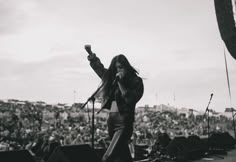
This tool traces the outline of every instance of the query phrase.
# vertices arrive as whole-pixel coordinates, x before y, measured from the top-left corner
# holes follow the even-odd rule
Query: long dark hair
[[[134,69],[134,67],[132,67],[128,60],[123,54],[118,54],[120,55],[115,56],[112,60],[109,67],[103,77],[102,80],[103,85],[102,90],[102,97],[105,98],[109,97],[110,94],[112,89],[112,84],[116,77],[117,69],[116,71],[116,66],[115,66],[118,61],[124,68],[125,68],[127,73],[126,72],[126,77],[132,77],[137,75],[138,74],[137,70]]]

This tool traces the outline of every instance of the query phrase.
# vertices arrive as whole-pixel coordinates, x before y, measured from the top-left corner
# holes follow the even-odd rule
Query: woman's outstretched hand
[[[96,57],[95,53],[93,53],[91,49],[91,45],[85,45],[84,47],[87,52],[89,55],[87,57],[89,61],[95,58]]]

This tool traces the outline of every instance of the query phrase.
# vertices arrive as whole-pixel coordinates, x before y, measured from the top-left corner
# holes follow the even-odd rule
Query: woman
[[[135,107],[137,102],[139,101],[143,94],[144,88],[142,79],[137,75],[138,73],[130,64],[126,57],[122,54],[115,56],[112,60],[108,69],[104,67],[99,58],[92,52],[88,57],[90,64],[93,69],[102,80],[102,87],[101,91],[104,102],[102,108],[110,109],[108,120],[107,120],[109,136],[111,140],[111,142],[105,153],[103,157],[103,162],[132,162],[132,158],[129,150],[128,143],[132,135],[133,131],[133,126],[135,111]]]

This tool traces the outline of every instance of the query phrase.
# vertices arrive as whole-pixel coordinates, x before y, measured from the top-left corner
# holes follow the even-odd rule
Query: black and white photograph
[[[0,0],[0,162],[141,162],[203,162],[207,161],[230,162],[236,161],[236,26],[236,0],[104,0]]]

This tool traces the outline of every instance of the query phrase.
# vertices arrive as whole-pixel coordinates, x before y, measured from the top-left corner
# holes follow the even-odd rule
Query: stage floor
[[[214,161],[219,162],[236,162],[236,149],[232,149],[234,150],[227,151],[227,155],[223,155],[217,154],[209,155],[200,159],[196,160],[190,160],[187,162],[204,162],[211,161],[216,162]],[[151,160],[151,161],[147,159],[143,159],[145,160],[138,160],[133,162],[160,162],[160,159],[159,161],[157,160]],[[161,162],[174,162],[176,161],[170,160],[161,160]]]
[[[217,154],[205,157],[200,159],[201,160],[195,160],[191,162],[203,162],[210,161],[225,162],[236,162],[236,149],[234,149],[229,151],[228,150],[227,155],[221,155]]]

